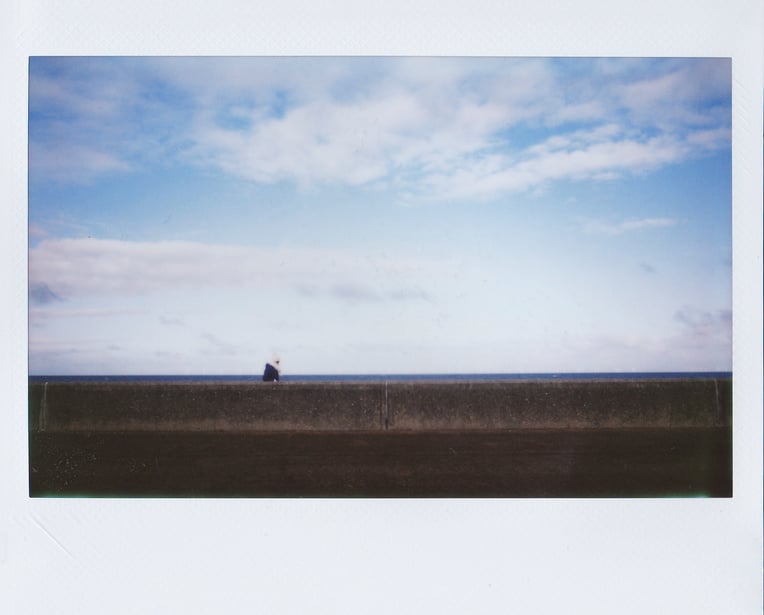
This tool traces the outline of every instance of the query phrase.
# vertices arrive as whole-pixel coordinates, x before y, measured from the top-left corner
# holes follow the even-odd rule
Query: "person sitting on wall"
[[[264,373],[262,379],[266,382],[279,382],[280,377],[279,368],[280,364],[280,360],[274,360],[275,366],[270,363],[266,363]]]

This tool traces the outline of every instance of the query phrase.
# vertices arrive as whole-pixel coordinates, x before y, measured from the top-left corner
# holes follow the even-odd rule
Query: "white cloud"
[[[227,172],[251,180],[269,183],[284,180],[294,180],[301,184],[334,183],[361,185],[399,177],[405,182],[413,182],[435,170],[451,170],[471,156],[484,156],[495,147],[494,132],[513,123],[512,110],[494,102],[479,103],[468,100],[445,102],[428,94],[402,90],[399,86],[376,95],[350,101],[317,100],[289,110],[281,117],[258,118],[256,109],[251,112],[251,128],[232,130],[216,125],[213,116],[200,120],[194,136],[197,161],[218,166]]]
[[[38,308],[30,310],[30,320],[39,321],[51,319],[69,318],[78,319],[111,318],[115,316],[134,315],[141,315],[146,313],[146,310],[132,309],[106,308],[89,308],[67,309],[55,308],[57,309],[42,309]]]
[[[585,224],[584,229],[586,232],[612,235],[620,235],[625,233],[660,228],[667,228],[681,224],[681,221],[670,218],[645,218],[639,219],[626,220],[616,224],[600,221],[591,221]]]
[[[730,310],[723,309],[711,311],[685,306],[674,315],[674,321],[679,324],[678,329],[650,333],[610,332],[597,334],[590,337],[574,336],[564,338],[556,358],[564,364],[568,361],[569,371],[728,371],[732,369],[731,345],[732,331]]]
[[[600,124],[593,128],[583,129],[555,135],[539,143],[528,148],[525,153],[530,156],[542,157],[557,152],[565,151],[569,152],[576,151],[589,147],[595,144],[614,142],[622,136],[624,131],[622,127],[616,123]]]
[[[713,310],[705,310],[692,306],[684,306],[675,313],[675,320],[681,324],[690,338],[697,340],[703,340],[713,338],[720,338],[730,342],[732,322],[732,311],[727,309]]]
[[[694,131],[687,136],[687,141],[690,146],[697,146],[704,150],[713,151],[728,146],[731,141],[731,128],[724,126],[721,127]]]
[[[728,103],[731,93],[730,65],[728,61],[710,59],[669,64],[669,70],[662,71],[628,82],[617,84],[615,88],[621,104],[631,112],[637,122],[667,130],[675,131],[689,125],[707,125],[717,123],[720,119],[714,104],[723,104],[726,109],[726,124],[730,122]]]
[[[75,118],[99,118],[112,119],[119,118],[126,106],[134,102],[138,94],[136,78],[132,74],[121,71],[116,66],[98,59],[78,58],[73,61],[62,59],[56,59],[57,69],[54,76],[37,71],[35,62],[30,73],[29,91],[30,111],[41,112],[59,120]]]
[[[43,240],[29,252],[29,283],[32,288],[44,288],[64,299],[83,296],[124,296],[180,289],[198,290],[217,287],[238,288],[279,288],[301,292],[313,288],[316,292],[337,298],[352,299],[368,298],[377,294],[383,298],[399,298],[416,286],[410,279],[426,276],[437,265],[426,261],[397,259],[376,255],[361,258],[358,254],[338,250],[276,249],[170,241],[152,243],[89,239]]]
[[[434,174],[422,180],[427,186],[429,199],[466,198],[491,198],[507,192],[515,192],[536,189],[552,181],[571,180],[596,180],[601,181],[615,179],[623,174],[643,172],[680,160],[686,151],[685,146],[668,138],[654,138],[643,142],[629,139],[600,140],[587,144],[579,137],[557,137],[527,150],[528,156],[517,158],[501,155],[494,155],[472,160],[450,173]],[[612,128],[608,126],[602,128],[602,133],[608,133]]]
[[[459,58],[124,58],[114,60],[57,62],[64,76],[33,73],[30,107],[43,115],[52,108],[68,114],[66,121],[35,118],[30,133],[30,166],[34,177],[84,182],[99,175],[177,161],[220,169],[226,174],[260,183],[293,182],[307,187],[326,183],[353,186],[390,186],[413,199],[491,197],[514,191],[534,190],[548,182],[570,179],[602,179],[651,170],[730,145],[729,64],[723,61],[614,61]],[[549,139],[549,126],[558,134]]]
[[[377,292],[368,286],[359,284],[341,284],[332,287],[330,291],[331,295],[343,301],[351,303],[368,302],[378,302],[382,299]]]
[[[52,291],[50,289],[44,282],[35,282],[30,284],[28,293],[30,304],[41,305],[49,304],[55,302],[62,301],[62,298]]]
[[[324,96],[289,109],[283,116],[259,118],[254,110],[249,129],[226,130],[209,118],[197,125],[195,152],[199,161],[219,167],[229,173],[255,181],[270,182],[293,180],[306,186],[324,182],[371,186],[379,182],[391,182],[411,199],[433,200],[498,196],[504,193],[536,189],[548,182],[563,180],[612,179],[628,174],[648,171],[730,145],[729,117],[695,117],[698,101],[710,95],[693,79],[699,79],[697,70],[684,69],[628,85],[608,84],[600,97],[566,100],[554,91],[555,80],[547,62],[523,63],[505,73],[470,73],[465,63],[433,79],[419,73],[420,83],[414,79],[416,62],[410,60],[401,66],[393,65],[383,85],[370,85],[344,100]],[[592,123],[588,129],[561,130],[553,137],[517,148],[512,130],[522,122],[543,120],[556,124],[579,121]],[[620,112],[626,108],[640,123],[635,124]],[[710,93],[719,96],[720,88],[714,85]],[[723,124],[709,127],[711,121]]]
[[[688,366],[688,369],[701,369],[727,371],[732,370],[732,311],[728,309],[709,310],[693,306],[683,306],[675,315],[675,321],[679,324],[680,330],[670,341],[670,350],[674,356],[677,364]]]
[[[268,118],[247,132],[226,130],[207,122],[196,135],[198,161],[216,165],[233,174],[256,181],[273,182],[292,179],[306,186],[324,182],[360,185],[395,179],[398,187],[411,198],[429,200],[497,196],[502,193],[530,190],[555,180],[614,179],[622,174],[642,172],[681,161],[692,153],[692,146],[702,143],[707,151],[727,145],[724,129],[690,134],[686,141],[668,134],[647,139],[625,137],[623,128],[611,122],[588,129],[561,134],[524,149],[509,149],[512,137],[497,137],[498,132],[513,126],[512,110],[493,103],[479,105],[467,102],[436,114],[428,106],[429,102],[401,93],[390,98],[354,105],[321,102],[297,109],[280,118]]]
[[[37,224],[30,223],[28,227],[28,234],[30,238],[38,239],[48,236],[48,232],[43,228]]]
[[[182,327],[186,327],[184,320],[178,317],[164,315],[160,315],[159,320],[161,324],[167,326]]]
[[[221,355],[233,356],[237,355],[240,351],[245,350],[244,346],[231,343],[220,339],[212,333],[202,333],[201,338],[206,342],[206,346],[202,351],[203,354]]]
[[[30,143],[29,162],[29,169],[31,174],[44,177],[50,180],[69,183],[88,183],[96,177],[105,174],[128,172],[132,169],[131,165],[112,153],[87,146],[70,144],[50,143],[43,144],[35,143]]]

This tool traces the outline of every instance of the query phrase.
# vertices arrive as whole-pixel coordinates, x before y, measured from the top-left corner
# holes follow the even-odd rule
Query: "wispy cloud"
[[[685,305],[675,313],[674,318],[679,325],[679,330],[677,334],[671,341],[670,351],[677,357],[677,363],[690,366],[694,364],[702,365],[706,363],[706,369],[730,370],[732,366],[732,311],[728,309],[718,309],[714,310],[706,309],[695,306]]]
[[[429,302],[433,301],[432,295],[418,288],[399,287],[389,290],[372,288],[366,285],[358,284],[343,284],[332,287],[327,294],[333,297],[349,303],[378,303],[387,301],[396,302],[418,302],[420,301]]]
[[[82,319],[109,318],[117,316],[134,315],[146,314],[146,310],[138,309],[116,308],[89,308],[69,309],[35,308],[30,311],[30,317],[35,320],[64,319]]]
[[[361,258],[359,254],[337,250],[301,249],[296,248],[275,250],[255,247],[167,241],[157,242],[136,242],[88,239],[44,240],[29,251],[29,272],[30,288],[35,289],[40,298],[51,301],[54,297],[139,295],[177,289],[232,288],[255,288],[261,291],[270,288],[297,289],[302,295],[321,294],[348,301],[373,301],[388,297],[400,300],[412,292],[406,284],[410,276],[436,269],[438,264],[426,261],[385,258]]]
[[[498,154],[475,159],[448,173],[432,174],[421,181],[429,187],[421,194],[436,199],[480,197],[495,197],[503,193],[523,191],[539,188],[550,182],[564,180],[610,180],[626,174],[642,172],[679,161],[687,150],[681,143],[668,138],[654,138],[643,141],[631,139],[611,139],[585,143],[580,137],[575,139],[556,137],[553,143],[546,142],[513,156]]]
[[[193,164],[259,183],[293,182],[307,188],[321,184],[394,188],[409,199],[491,198],[508,192],[527,191],[557,180],[610,179],[657,168],[730,145],[729,64],[723,61],[635,61],[615,70],[605,62],[587,60],[396,58],[238,58],[225,61],[212,58],[124,59],[58,62],[51,72],[45,63],[33,64],[29,108],[35,113],[30,130],[30,167],[33,179],[88,181],[104,173],[126,172],[150,164]],[[546,141],[544,127],[556,126],[557,137]]]
[[[30,283],[29,290],[29,299],[31,304],[44,305],[64,300],[59,295],[50,290],[47,284],[43,282],[36,282],[34,283]]]
[[[675,371],[679,369],[691,371],[726,371],[731,369],[732,312],[727,309],[707,310],[691,306],[684,306],[672,315],[668,313],[668,319],[679,325],[670,332],[654,332],[650,334],[624,331],[601,333],[593,336],[565,338],[560,350],[562,355],[567,357],[573,370],[589,369],[596,372],[603,365],[614,371]]]
[[[53,144],[44,145],[37,143],[30,143],[29,168],[34,177],[41,176],[53,181],[69,183],[89,183],[97,177],[108,174],[128,172],[132,169],[131,165],[108,151],[99,150],[85,145]]]
[[[724,109],[730,98],[730,65],[728,60],[700,59],[692,62],[673,61],[667,62],[663,70],[640,76],[625,82],[616,82],[614,89],[621,103],[630,113],[636,122],[671,131],[681,130],[689,126],[705,126],[717,124],[727,113]],[[715,103],[704,109],[700,102]]]
[[[198,124],[194,139],[200,160],[254,181],[272,182],[290,179],[308,185],[321,181],[356,185],[395,181],[409,197],[431,200],[496,196],[508,192],[530,190],[553,180],[613,179],[623,174],[642,172],[678,162],[697,153],[699,143],[707,151],[729,146],[729,119],[713,107],[704,113],[705,103],[728,96],[729,75],[723,64],[703,63],[716,81],[707,88],[702,82],[709,77],[699,68],[668,65],[657,77],[638,74],[609,81],[600,78],[598,91],[581,94],[580,100],[559,98],[560,83],[572,91],[587,90],[551,62],[519,61],[515,64],[491,65],[488,75],[466,62],[440,75],[435,89],[423,69],[415,80],[416,62],[410,61],[402,67],[391,62],[380,82],[362,82],[348,98],[324,96],[288,108],[283,115],[262,117],[253,109],[247,129],[229,130],[210,120]],[[541,122],[554,123],[585,121],[591,126],[585,130],[561,128],[555,138],[519,148],[513,130],[523,124]]]
[[[434,301],[434,297],[429,293],[419,288],[404,288],[392,291],[387,295],[391,300],[396,301],[408,302],[409,301],[422,301],[430,303]]]
[[[610,235],[619,235],[627,233],[647,230],[673,227],[682,223],[680,220],[669,218],[645,218],[641,219],[636,219],[626,220],[619,223],[613,223],[601,221],[593,221],[587,222],[584,226],[584,230],[589,233],[605,234]]]
[[[341,284],[332,287],[330,290],[331,295],[343,301],[352,303],[367,302],[378,302],[382,299],[377,292],[367,286],[358,284]]]
[[[37,239],[43,238],[48,236],[48,232],[43,228],[37,224],[30,223],[28,229],[28,233],[30,238]]]
[[[237,355],[242,349],[242,347],[220,339],[214,334],[208,332],[201,334],[201,338],[208,344],[202,351],[205,354],[217,354],[229,356]]]
[[[159,318],[161,324],[166,326],[170,326],[185,327],[185,322],[181,318],[170,316],[161,315]]]
[[[692,306],[684,306],[675,313],[675,320],[683,325],[688,333],[695,339],[703,339],[715,337],[729,338],[731,336],[732,320],[732,314],[731,310],[720,310],[712,311],[700,309]]]

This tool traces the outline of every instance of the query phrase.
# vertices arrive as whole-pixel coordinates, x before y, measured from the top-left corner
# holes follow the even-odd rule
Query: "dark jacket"
[[[267,362],[265,368],[262,380],[268,382],[279,381],[279,372],[274,366]]]

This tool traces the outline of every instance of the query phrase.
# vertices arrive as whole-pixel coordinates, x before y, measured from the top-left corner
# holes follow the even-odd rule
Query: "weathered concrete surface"
[[[378,385],[368,383],[356,384],[350,387],[335,383],[308,386],[261,383],[55,383],[30,385],[30,429],[44,431],[243,431],[379,430],[381,426],[383,407],[383,393]]]
[[[729,380],[636,379],[632,380],[494,382],[456,383],[445,386],[424,386],[413,383],[398,383],[388,391],[388,407],[391,428],[408,430],[455,429],[548,428],[707,427],[729,425],[731,417],[731,384]]]
[[[29,426],[31,431],[250,431],[269,432],[292,431],[372,431],[483,430],[541,428],[628,428],[729,427],[731,423],[731,380],[722,378],[696,379],[608,380],[330,383],[162,383],[150,382],[29,384]]]

